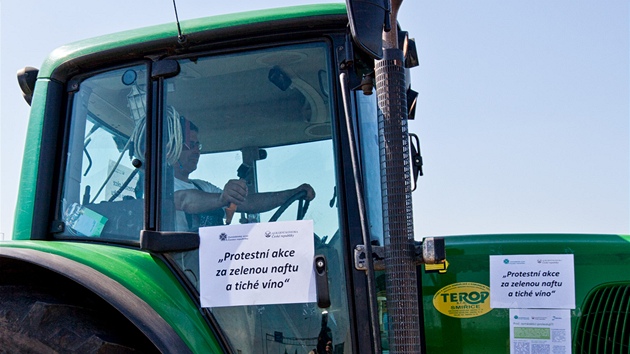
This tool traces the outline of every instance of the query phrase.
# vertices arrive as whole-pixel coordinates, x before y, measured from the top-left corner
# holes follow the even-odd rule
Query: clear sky
[[[410,123],[411,130],[420,136],[425,172],[414,195],[415,236],[490,233],[562,232],[581,233],[630,233],[629,58],[629,4],[627,0],[538,0],[516,1],[494,0],[404,0],[399,18],[402,25],[416,40],[421,64],[412,74],[413,86],[420,94],[416,120]],[[25,66],[39,67],[49,52],[66,43],[103,34],[174,21],[172,0],[119,0],[97,1],[61,0],[1,0],[0,5],[0,233],[11,234],[28,116],[28,107],[21,95],[15,76],[17,70]],[[223,1],[177,0],[180,20],[240,11],[297,4],[331,2],[311,0]]]

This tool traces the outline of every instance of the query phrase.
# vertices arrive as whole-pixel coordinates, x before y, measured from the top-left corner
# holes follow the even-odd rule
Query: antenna
[[[183,35],[181,29],[176,6],[176,2],[177,1],[173,0],[173,4],[175,13],[176,20],[178,32],[178,41],[181,45],[182,44],[186,42],[186,36]]]

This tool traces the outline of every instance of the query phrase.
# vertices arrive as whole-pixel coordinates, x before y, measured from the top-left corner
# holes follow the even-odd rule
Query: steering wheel
[[[278,219],[286,209],[296,201],[299,201],[296,220],[302,220],[307,212],[310,202],[306,200],[307,192],[302,190],[289,198],[280,206],[269,220],[269,222],[274,222],[278,220]]]

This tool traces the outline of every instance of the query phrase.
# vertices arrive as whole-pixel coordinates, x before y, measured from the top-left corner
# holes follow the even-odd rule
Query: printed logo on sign
[[[559,259],[539,259],[538,258],[537,263],[542,264],[559,264],[563,261]]]
[[[265,232],[265,237],[270,238],[294,238],[297,233],[297,231],[285,230],[280,231],[279,229],[279,231],[275,231],[271,232],[269,231]]]
[[[506,258],[506,259],[503,260],[503,263],[507,265],[507,264],[516,265],[521,265],[525,264],[525,262],[521,260],[511,260]]]
[[[456,318],[469,318],[481,316],[491,311],[489,298],[490,294],[490,288],[483,284],[471,282],[462,282],[448,285],[440,289],[433,297],[433,305],[439,312],[445,315]]]
[[[220,241],[241,241],[246,240],[249,238],[248,235],[228,235],[227,233],[223,232],[221,232],[218,236]]]

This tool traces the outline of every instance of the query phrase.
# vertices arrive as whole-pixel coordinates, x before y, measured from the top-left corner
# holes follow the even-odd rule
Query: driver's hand
[[[306,198],[304,198],[308,201],[310,201],[314,199],[316,195],[315,191],[314,190],[310,184],[305,183],[301,185],[296,189],[298,193],[299,192],[303,190],[307,192]]]
[[[226,183],[220,196],[220,202],[225,205],[232,203],[237,205],[242,203],[246,200],[248,193],[248,189],[245,181],[241,179],[232,179]]]

